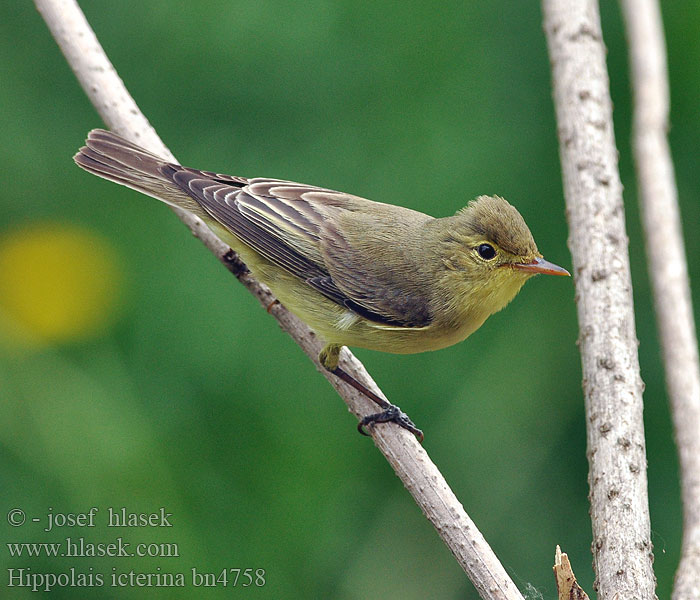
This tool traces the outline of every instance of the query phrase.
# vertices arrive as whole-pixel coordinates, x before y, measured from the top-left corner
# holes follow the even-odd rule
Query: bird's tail
[[[118,183],[153,197],[173,206],[179,207],[199,215],[203,211],[198,203],[173,181],[171,175],[182,167],[167,161],[114,133],[100,129],[95,129],[89,132],[85,145],[73,157],[76,164],[85,170],[105,179]]]

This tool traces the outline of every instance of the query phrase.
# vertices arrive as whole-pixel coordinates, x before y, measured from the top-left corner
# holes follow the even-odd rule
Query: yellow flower
[[[108,241],[95,232],[73,225],[49,222],[29,225],[0,235],[0,325],[14,341],[27,343],[58,342],[87,338],[104,329],[113,320],[118,302],[121,280],[117,256]]]

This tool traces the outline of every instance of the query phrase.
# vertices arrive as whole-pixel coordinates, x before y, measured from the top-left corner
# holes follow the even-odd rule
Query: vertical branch
[[[657,0],[621,0],[630,50],[631,78],[635,97],[633,143],[635,155],[641,211],[658,328],[666,376],[666,381],[679,455],[684,526],[681,559],[676,576],[673,595],[674,599],[700,598],[700,371],[697,340],[673,166],[667,138],[669,110],[669,89],[665,47],[660,9]]]
[[[647,492],[645,445],[642,414],[642,383],[639,372],[630,271],[622,196],[612,118],[612,109],[598,6],[594,0],[543,0],[544,24],[550,56],[562,167],[576,286],[586,414],[594,565],[598,598],[607,599],[645,600],[654,598],[655,584]]]

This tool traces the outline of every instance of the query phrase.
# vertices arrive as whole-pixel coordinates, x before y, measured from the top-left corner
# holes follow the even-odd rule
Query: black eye
[[[479,252],[480,257],[486,260],[491,260],[496,256],[496,252],[493,246],[489,244],[482,244],[477,248],[478,254]]]

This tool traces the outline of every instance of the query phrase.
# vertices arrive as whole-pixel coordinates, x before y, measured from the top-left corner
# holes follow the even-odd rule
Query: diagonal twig
[[[372,429],[375,442],[474,584],[482,598],[489,600],[523,600],[522,596],[427,454],[411,434],[395,426],[381,426]],[[35,0],[36,5],[82,86],[108,127],[154,152],[173,160],[173,156],[160,140],[127,91],[105,54],[87,21],[74,0]],[[269,311],[329,380],[355,415],[360,417],[375,411],[374,407],[365,397],[318,365],[317,358],[321,345],[309,328],[274,300],[267,288],[252,278],[235,254],[212,233],[198,218],[175,209],[178,216],[193,232]],[[340,358],[343,369],[378,395],[383,395],[359,361],[345,348]]]

